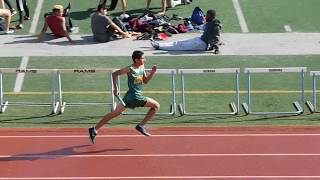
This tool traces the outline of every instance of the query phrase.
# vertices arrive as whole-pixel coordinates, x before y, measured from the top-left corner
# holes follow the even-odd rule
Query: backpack
[[[0,23],[0,31],[4,31],[5,29],[5,28],[4,24]]]
[[[195,7],[191,16],[191,21],[196,24],[199,25],[204,24],[205,20],[205,17],[203,12],[199,7]]]

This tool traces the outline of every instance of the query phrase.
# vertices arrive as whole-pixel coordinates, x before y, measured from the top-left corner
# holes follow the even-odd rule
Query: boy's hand
[[[151,73],[155,73],[157,69],[157,65],[153,65],[152,68]]]
[[[117,88],[116,87],[113,91],[113,92],[115,96],[119,95],[119,92]]]

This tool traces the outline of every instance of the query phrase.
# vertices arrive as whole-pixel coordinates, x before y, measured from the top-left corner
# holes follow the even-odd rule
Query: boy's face
[[[135,63],[140,66],[143,65],[144,65],[145,59],[144,55],[140,58],[136,58]]]

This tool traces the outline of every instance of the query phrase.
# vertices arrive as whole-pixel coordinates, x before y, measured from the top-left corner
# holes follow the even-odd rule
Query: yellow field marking
[[[301,93],[301,91],[299,90],[253,90],[255,91],[251,91],[251,93],[256,94],[286,94]],[[96,95],[101,94],[105,95],[106,94],[110,94],[110,92],[106,91],[63,91],[63,94],[76,95]],[[209,91],[185,91],[186,94],[231,94],[235,93],[235,91],[229,90],[220,90],[214,91],[216,90],[213,90]],[[4,92],[5,95],[47,95],[51,94],[51,92]],[[147,94],[170,94],[173,92],[171,91],[145,91],[142,93]],[[305,93],[310,93],[313,91],[311,90],[305,90]],[[248,92],[246,91],[238,91],[243,94]],[[177,95],[181,93],[181,91],[176,91]],[[126,91],[121,91],[122,95]]]

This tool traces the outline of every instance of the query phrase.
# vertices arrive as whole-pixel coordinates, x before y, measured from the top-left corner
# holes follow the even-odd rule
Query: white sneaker
[[[14,30],[9,30],[4,33],[6,34],[13,34],[14,32]]]
[[[119,18],[122,20],[130,17],[128,14],[121,14]]]

